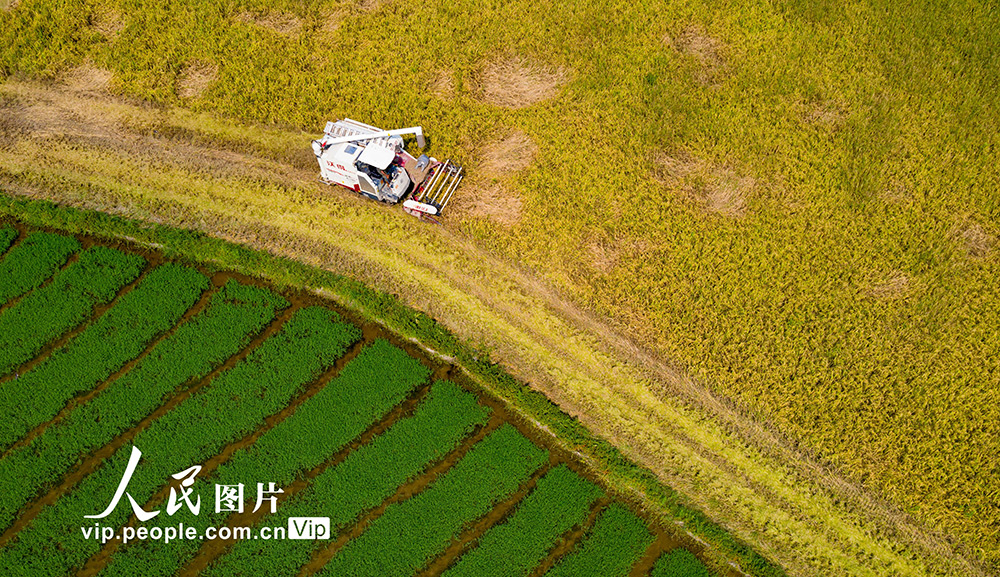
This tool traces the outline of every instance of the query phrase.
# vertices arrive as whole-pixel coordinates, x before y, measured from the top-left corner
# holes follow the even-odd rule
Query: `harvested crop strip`
[[[208,286],[208,278],[192,269],[169,263],[154,270],[133,290],[122,296],[116,305],[90,325],[66,346],[56,351],[43,362],[7,388],[9,393],[0,400],[0,447],[6,448],[34,427],[52,418],[74,394],[90,389],[141,353],[154,337],[172,327]]]
[[[261,436],[254,444],[233,454],[229,461],[220,467],[212,478],[206,478],[192,487],[197,495],[213,495],[213,485],[256,487],[258,482],[275,483],[278,488],[288,485],[300,474],[322,463],[398,404],[429,376],[430,371],[405,352],[384,340],[378,340],[363,351],[344,368],[340,375],[302,405],[291,415]],[[152,541],[139,542],[116,553],[102,575],[170,577],[198,551],[200,541],[186,540],[172,543]],[[224,525],[229,512],[202,511],[198,516],[185,507],[170,519],[170,524],[182,523],[203,533],[207,528]],[[246,494],[244,498],[251,501],[256,495]]]
[[[212,299],[205,310],[180,327],[175,333],[160,343],[132,370],[114,382],[100,395],[71,413],[64,421],[54,424],[38,437],[7,455],[0,464],[0,528],[9,526],[18,510],[43,486],[54,481],[73,466],[81,456],[103,446],[157,408],[164,397],[184,384],[204,377],[214,368],[246,346],[253,334],[263,329],[274,317],[276,309],[288,306],[288,302],[267,290],[230,281]]]
[[[569,577],[581,575],[600,575],[604,577],[626,577],[648,547],[654,538],[647,528],[645,522],[619,503],[612,503],[601,513],[589,535],[581,542],[573,552],[546,574],[547,577]]]
[[[228,444],[260,427],[266,417],[283,408],[301,388],[331,366],[361,334],[354,326],[338,322],[339,317],[327,309],[312,306],[299,311],[272,337],[235,366],[217,377],[210,386],[185,401],[134,438],[134,445],[143,451],[143,460],[129,484],[128,491],[138,503],[146,503],[170,476],[200,463],[217,453]],[[65,575],[101,549],[100,541],[79,538],[81,522],[85,515],[100,514],[113,495],[127,466],[131,447],[123,447],[101,468],[78,485],[75,491],[46,509],[18,534],[17,541],[0,551],[0,566],[17,567],[24,576]],[[133,512],[124,501],[100,522],[106,526],[121,527]]]
[[[562,534],[586,519],[592,503],[602,495],[600,488],[577,475],[564,464],[552,470],[539,480],[533,492],[523,500],[511,517],[503,524],[493,527],[479,539],[478,547],[462,557],[445,575],[449,577],[485,577],[489,576],[506,577],[526,575],[540,562]]]
[[[348,543],[319,574],[333,577],[360,576],[411,575],[424,566],[454,538],[464,526],[490,511],[496,503],[514,492],[547,459],[547,452],[539,448],[508,424],[503,426],[474,447],[464,458],[425,491],[406,501],[389,506],[361,536]]]
[[[475,426],[485,422],[490,410],[477,404],[475,397],[449,381],[436,382],[413,416],[398,422],[369,444],[355,450],[340,464],[325,471],[316,477],[308,488],[280,510],[277,516],[267,517],[262,521],[272,526],[287,526],[289,517],[319,515],[330,516],[331,532],[335,533],[354,521],[359,514],[378,505],[390,497],[399,486],[418,475],[433,461],[442,458],[457,446]],[[317,542],[304,540],[282,540],[263,543],[256,541],[241,541],[205,573],[208,577],[233,577],[259,572],[274,575],[291,575],[308,562]]]
[[[81,249],[79,243],[74,237],[43,232],[36,232],[29,235],[17,246],[12,249],[0,262],[0,307],[38,287],[66,262],[70,255]]]
[[[0,315],[0,375],[8,374],[18,365],[32,358],[48,342],[83,321],[96,305],[109,303],[121,288],[137,278],[145,264],[144,258],[98,245],[82,253],[78,261],[56,275],[52,283],[30,294]]]

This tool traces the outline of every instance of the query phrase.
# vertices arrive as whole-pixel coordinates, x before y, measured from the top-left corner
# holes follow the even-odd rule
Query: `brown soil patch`
[[[71,91],[83,94],[100,94],[107,93],[112,79],[112,74],[110,71],[96,67],[89,63],[84,64],[69,71],[64,75],[63,80],[64,85]]]
[[[984,258],[990,254],[997,243],[996,237],[988,232],[982,225],[974,222],[969,222],[960,226],[953,233],[960,245],[970,257],[978,259]]]
[[[451,70],[442,70],[437,73],[431,81],[428,87],[429,92],[438,98],[447,100],[454,96],[454,86],[452,74]]]
[[[487,143],[484,147],[482,155],[483,159],[480,167],[483,174],[489,176],[502,176],[523,170],[529,166],[537,154],[538,148],[529,136],[522,131],[516,130],[504,138]]]
[[[889,300],[893,300],[906,297],[911,292],[911,282],[908,276],[899,271],[895,271],[883,280],[874,283],[864,291],[866,295],[875,298]]]
[[[555,96],[560,85],[565,82],[567,75],[563,69],[550,69],[535,63],[531,63],[520,57],[507,57],[489,62],[477,79],[479,95],[482,101],[497,106],[512,108],[523,108]]]
[[[824,100],[805,104],[803,115],[803,120],[807,123],[818,127],[831,128],[836,128],[840,126],[847,117],[847,110],[838,103],[830,100]]]
[[[700,66],[695,78],[703,85],[716,84],[725,68],[725,61],[724,56],[725,48],[723,44],[710,36],[698,25],[690,25],[674,37],[668,36],[664,37],[664,43],[681,53],[694,58]]]
[[[95,30],[110,40],[115,39],[124,27],[123,17],[120,13],[114,10],[104,10],[95,14],[92,21],[92,25]]]
[[[218,74],[218,66],[214,63],[202,61],[194,61],[186,66],[177,77],[177,94],[182,98],[194,98],[199,96],[207,90],[210,85],[214,82]]]
[[[734,218],[743,217],[747,211],[747,198],[757,185],[755,177],[741,174],[733,167],[726,165],[719,165],[696,158],[682,151],[674,155],[660,154],[655,157],[653,163],[653,176],[667,187],[678,190],[683,196],[691,200],[708,212]]]
[[[249,12],[241,12],[236,17],[237,20],[246,24],[251,24],[259,26],[281,35],[287,36],[291,36],[300,32],[302,28],[302,21],[296,16],[286,12],[273,10],[263,13],[257,14]]]
[[[588,244],[587,248],[591,258],[591,263],[594,268],[603,273],[607,273],[614,269],[620,257],[620,251],[614,246],[605,242],[596,241]]]
[[[905,203],[911,199],[911,195],[907,186],[898,180],[893,179],[889,184],[879,195],[880,198],[885,201],[890,203],[899,204]]]
[[[17,8],[20,3],[20,0],[0,0],[0,11],[12,11]]]
[[[453,204],[449,204],[449,208],[456,216],[483,217],[488,218],[505,227],[511,227],[520,222],[522,215],[522,202],[519,196],[498,183],[485,184],[487,185],[471,186],[465,190],[462,195],[457,195]]]

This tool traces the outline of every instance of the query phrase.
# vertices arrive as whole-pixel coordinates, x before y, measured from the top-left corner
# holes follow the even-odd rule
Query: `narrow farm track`
[[[211,383],[216,376],[234,367],[268,338],[277,333],[298,308],[289,307],[253,339],[244,349],[208,374],[205,378],[186,385],[133,427],[125,431],[99,450],[84,458],[77,467],[67,473],[59,483],[35,500],[19,514],[14,524],[0,535],[0,547],[4,546],[19,532],[25,527],[46,507],[52,505],[69,492],[85,478],[95,471],[108,459],[158,419]]]
[[[244,437],[224,446],[220,452],[203,463],[199,474],[204,477],[208,477],[221,465],[229,461],[233,454],[252,445],[261,437],[295,412],[298,408],[321,390],[342,371],[343,367],[359,354],[367,342],[362,338],[352,345],[340,359],[312,382],[308,384],[281,410],[266,417],[259,427]],[[77,574],[78,577],[89,577],[99,574],[104,568],[112,556],[120,547],[120,541],[109,541],[100,551],[89,559]],[[167,498],[170,488],[167,483],[144,504],[147,511],[159,505]],[[133,527],[136,521],[134,517],[128,522]]]
[[[175,325],[152,340],[139,355],[125,364],[91,390],[84,392],[69,400],[56,416],[50,420],[37,426],[0,455],[0,459],[4,458],[11,452],[26,445],[45,431],[48,427],[61,421],[77,407],[86,403],[103,392],[110,385],[127,373],[146,357],[160,342],[174,334],[178,328],[188,321],[193,316],[204,310],[212,296],[216,295],[219,286],[214,287],[204,292],[194,306],[188,309]]]
[[[757,421],[704,384],[678,370],[551,289],[533,274],[496,258],[448,229],[423,225],[402,214],[317,185],[311,167],[281,160],[282,153],[260,154],[269,144],[257,142],[255,154],[216,150],[189,142],[152,138],[129,125],[147,122],[166,126],[179,121],[173,112],[135,106],[104,96],[79,96],[44,85],[8,81],[0,91],[47,111],[92,111],[75,117],[82,134],[65,129],[57,139],[38,133],[18,136],[15,144],[0,148],[0,180],[9,192],[196,230],[351,275],[427,312],[462,337],[491,346],[494,358],[666,482],[690,497],[696,505],[795,574],[812,575],[822,566],[860,575],[987,574],[963,549],[800,450],[766,424]],[[86,137],[94,126],[105,138]],[[45,117],[27,119],[45,128]]]

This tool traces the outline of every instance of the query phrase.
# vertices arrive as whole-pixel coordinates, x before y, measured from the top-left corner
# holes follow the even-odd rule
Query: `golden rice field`
[[[429,0],[293,1],[189,0],[179,2],[10,0],[0,15],[0,73],[11,78],[43,78],[243,122],[317,134],[325,121],[346,116],[388,128],[421,124],[430,136],[429,154],[460,159],[469,174],[445,223],[480,246],[545,278],[574,302],[594,312],[804,451],[882,498],[993,571],[1000,569],[1000,162],[1000,10],[989,3],[809,2],[652,2]],[[247,149],[273,151],[289,144],[286,161],[309,167],[308,140],[263,133],[248,137]],[[12,118],[18,102],[10,99],[0,111]]]

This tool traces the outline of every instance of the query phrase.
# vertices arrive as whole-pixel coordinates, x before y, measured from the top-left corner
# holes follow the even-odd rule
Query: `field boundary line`
[[[24,227],[19,223],[5,223],[15,230],[16,234],[6,249],[0,253],[0,259],[5,258],[7,254],[22,242],[26,238],[27,234]],[[0,310],[2,310],[1,306]]]
[[[50,420],[37,426],[0,454],[0,459],[7,457],[10,453],[28,444],[41,434],[50,426],[63,420],[76,408],[88,402],[99,395],[112,384],[131,370],[151,353],[158,344],[175,333],[178,329],[194,316],[206,308],[209,300],[222,288],[214,285],[203,292],[199,300],[182,315],[175,325],[155,337],[139,355],[125,364],[92,389],[84,392],[68,400],[64,407]]]
[[[287,501],[310,487],[313,480],[329,468],[339,465],[353,452],[366,445],[382,434],[399,421],[412,415],[417,407],[429,394],[433,383],[428,383],[411,392],[401,403],[396,405],[380,419],[320,464],[306,471],[298,478],[283,487],[282,502]],[[176,577],[197,576],[203,571],[217,558],[225,554],[236,540],[215,539],[204,541],[195,556],[177,571]],[[252,512],[248,506],[243,513],[231,515],[225,520],[228,527],[254,526],[271,514],[263,507],[257,512]],[[249,503],[253,500],[249,499],[245,503]]]
[[[488,435],[502,426],[505,421],[494,411],[487,422],[465,438],[461,444],[425,469],[423,473],[412,480],[399,486],[394,493],[380,504],[359,514],[354,524],[345,528],[338,533],[337,539],[331,541],[328,545],[314,549],[311,559],[296,573],[300,577],[310,576],[321,570],[341,549],[366,531],[370,525],[380,517],[390,505],[402,502],[417,495],[429,487],[442,475],[446,473],[474,447]]]
[[[262,424],[245,436],[223,446],[219,452],[204,462],[198,475],[203,478],[210,478],[217,468],[231,459],[236,452],[252,445],[262,436],[290,416],[304,403],[314,396],[339,375],[344,366],[356,357],[368,342],[362,337],[352,345],[347,350],[335,363],[310,382],[306,383],[294,397],[279,411],[265,417]],[[111,540],[85,562],[76,577],[87,577],[99,574],[122,544],[116,540]],[[166,499],[169,491],[177,483],[171,482],[162,486],[143,506],[147,510],[153,509]],[[131,516],[126,526],[135,526],[136,518]]]
[[[119,302],[120,298],[134,289],[147,275],[155,267],[151,259],[143,256],[145,264],[137,278],[122,287],[111,300],[107,303],[94,306],[89,316],[77,325],[67,330],[61,335],[46,343],[35,357],[23,363],[12,372],[0,378],[0,386],[13,379],[19,378],[21,373],[26,373],[48,359],[54,352],[59,350],[92,325]],[[55,278],[58,273],[51,276],[49,281]],[[87,248],[81,248],[80,254]]]
[[[4,546],[20,531],[27,525],[47,506],[55,503],[86,477],[95,471],[118,450],[155,421],[210,384],[221,373],[233,366],[248,355],[272,335],[277,333],[297,307],[292,306],[287,308],[262,330],[240,351],[215,368],[204,377],[184,384],[167,400],[131,428],[123,432],[67,473],[51,489],[44,490],[19,513],[14,524],[0,536],[0,549]]]

